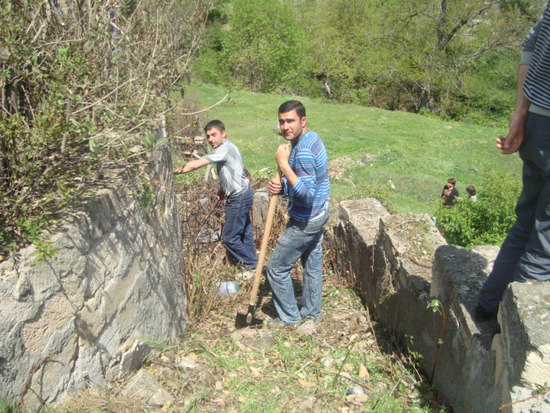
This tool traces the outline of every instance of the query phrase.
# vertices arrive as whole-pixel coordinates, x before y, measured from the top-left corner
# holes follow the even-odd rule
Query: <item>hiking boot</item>
[[[491,319],[496,318],[497,313],[495,312],[491,312],[484,309],[481,305],[477,304],[474,310],[474,319],[477,321],[486,321]]]

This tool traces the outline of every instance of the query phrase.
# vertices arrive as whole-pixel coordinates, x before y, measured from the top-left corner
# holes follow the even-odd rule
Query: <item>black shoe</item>
[[[474,319],[477,321],[486,321],[491,319],[496,318],[497,313],[495,312],[490,312],[484,309],[481,305],[477,304],[474,310]]]

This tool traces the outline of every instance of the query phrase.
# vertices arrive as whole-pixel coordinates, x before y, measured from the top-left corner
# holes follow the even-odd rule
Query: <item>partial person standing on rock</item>
[[[279,318],[268,320],[268,327],[279,327],[299,324],[303,318],[319,322],[321,315],[323,275],[322,270],[322,250],[323,228],[329,217],[328,197],[330,189],[329,182],[327,153],[323,141],[315,132],[308,130],[305,107],[298,101],[293,100],[282,103],[278,110],[279,128],[283,137],[291,144],[280,145],[275,154],[275,159],[284,177],[280,179],[272,179],[268,185],[269,193],[274,194],[288,194],[288,210],[289,219],[286,229],[279,239],[267,265],[267,276],[273,292],[274,303]],[[290,273],[299,258],[303,267],[303,289],[300,310],[298,306]]]
[[[518,151],[523,162],[522,191],[516,206],[516,222],[510,230],[498,254],[491,273],[481,289],[474,315],[477,320],[486,320],[495,316],[507,285],[513,281],[524,281],[529,280],[550,281],[550,39],[550,1],[544,11],[541,19],[525,38],[519,69],[517,94],[515,110],[511,117],[507,136],[497,137],[497,147],[504,154],[511,154]]]
[[[241,155],[237,147],[227,139],[227,134],[224,124],[218,120],[212,120],[203,128],[207,139],[213,150],[203,157],[189,162],[184,165],[173,170],[174,174],[187,173],[212,163],[216,164],[220,185],[218,193],[218,199],[225,199],[225,221],[222,234],[222,241],[232,264],[251,270],[256,268],[258,258],[254,243],[250,212],[253,202],[253,192],[247,179]]]

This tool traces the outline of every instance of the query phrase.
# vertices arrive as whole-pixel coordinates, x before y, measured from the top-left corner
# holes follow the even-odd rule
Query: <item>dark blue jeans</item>
[[[509,232],[497,256],[491,273],[485,282],[478,298],[479,305],[489,312],[496,313],[500,302],[508,284],[514,281],[536,280],[541,281],[550,281],[550,117],[529,113],[526,124],[525,140],[519,151],[520,156],[523,161],[523,188],[516,207],[516,222]]]
[[[247,267],[245,268],[252,269],[256,267],[258,259],[254,243],[252,224],[251,226],[250,212],[253,202],[253,192],[250,188],[244,193],[237,196],[226,197],[225,222],[222,234],[222,241],[228,253],[229,258],[232,264]]]

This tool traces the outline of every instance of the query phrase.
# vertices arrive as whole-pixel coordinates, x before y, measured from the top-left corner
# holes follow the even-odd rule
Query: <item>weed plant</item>
[[[223,202],[217,202],[217,181],[210,178],[206,180],[200,175],[180,177],[177,191],[179,200],[180,222],[184,255],[184,282],[187,295],[187,312],[189,319],[198,323],[212,311],[218,303],[219,283],[223,281],[239,281],[239,275],[243,270],[230,265],[221,241],[224,212]],[[274,220],[275,225],[270,235],[270,246],[280,236],[284,214],[280,208],[276,214]],[[256,246],[259,250],[262,233],[262,223],[254,223]],[[251,184],[255,189],[265,185],[267,181],[263,177],[253,178]]]
[[[194,2],[168,1],[159,8],[156,0],[130,1],[109,0],[98,2],[26,1],[5,0],[0,3],[0,204],[0,261],[24,245],[32,242],[47,256],[47,246],[39,244],[42,231],[50,226],[52,215],[81,197],[103,168],[113,163],[125,163],[131,155],[147,152],[152,143],[151,130],[159,124],[161,115],[170,113],[171,105],[166,96],[189,70],[190,61],[200,44],[211,0],[199,0]]]

